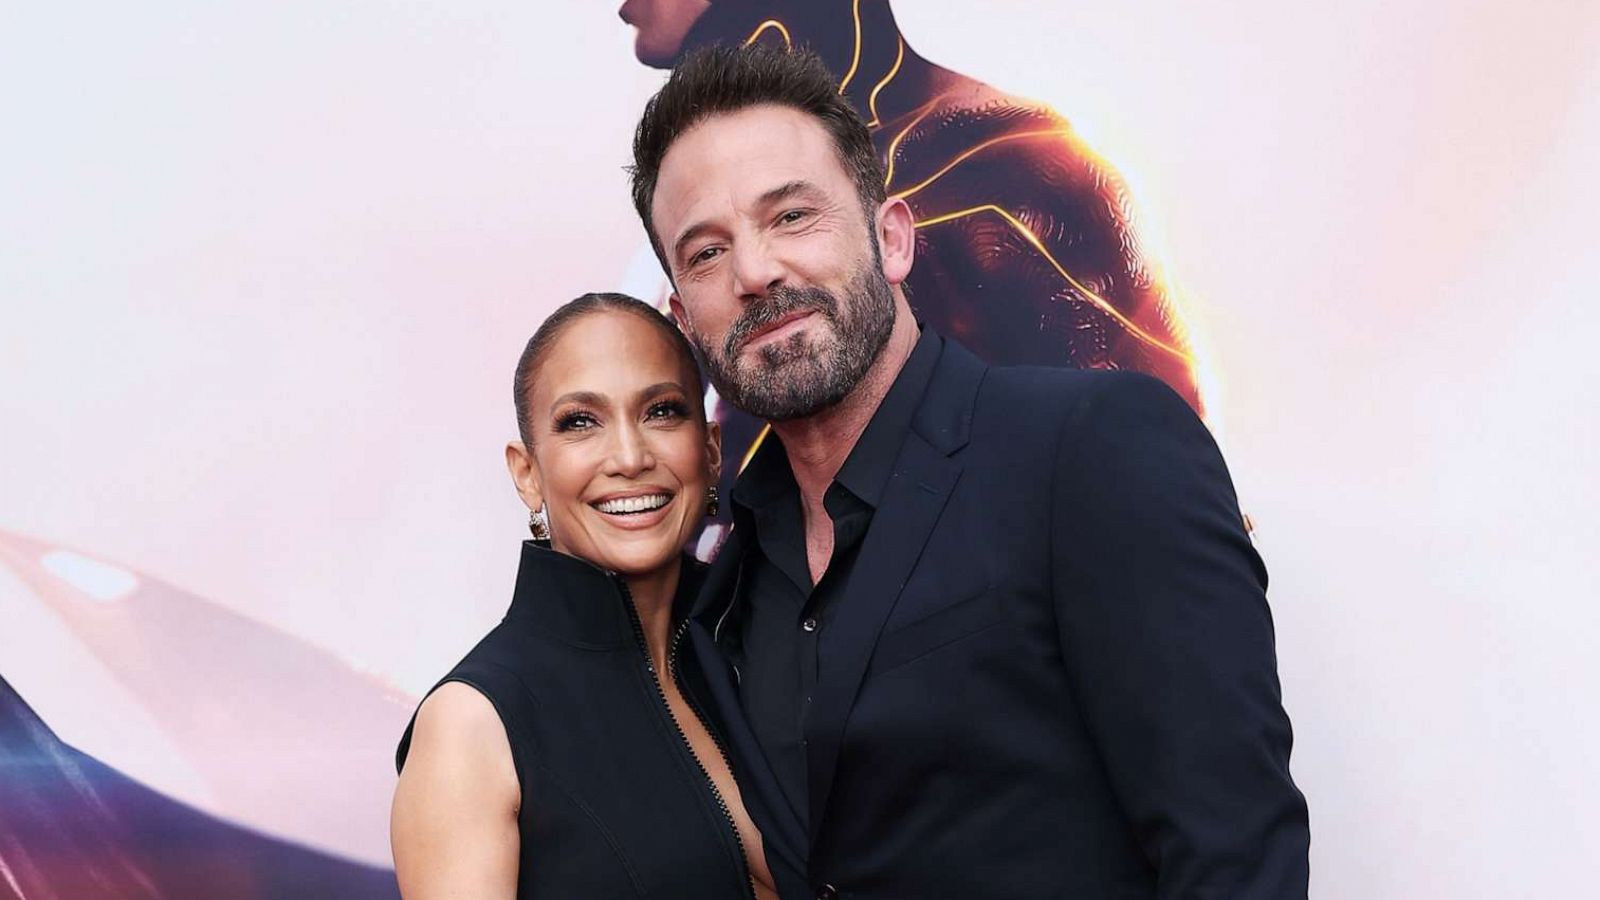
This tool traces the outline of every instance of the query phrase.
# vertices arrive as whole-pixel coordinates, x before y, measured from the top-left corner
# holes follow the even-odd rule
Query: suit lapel
[[[824,815],[846,722],[879,635],[959,477],[961,467],[912,431],[907,435],[891,477],[860,550],[855,567],[840,599],[819,660],[820,677],[804,727],[807,748],[809,838],[813,841]]]
[[[762,834],[785,862],[805,874],[805,861],[825,813],[846,724],[879,635],[960,477],[962,467],[952,456],[968,442],[975,400],[988,367],[959,344],[933,335],[923,336],[941,342],[940,358],[900,451],[865,538],[821,650],[820,675],[804,726],[807,752],[808,810],[796,811],[787,803],[743,714],[737,682],[715,639],[737,591],[745,553],[740,529],[735,528],[709,572],[701,596],[693,608],[690,634],[713,708],[727,726],[732,751],[740,756],[752,786],[740,788],[766,815]]]

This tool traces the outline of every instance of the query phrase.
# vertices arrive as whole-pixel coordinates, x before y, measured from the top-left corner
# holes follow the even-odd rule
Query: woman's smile
[[[665,490],[649,490],[640,492],[615,493],[588,504],[603,516],[603,520],[615,527],[631,530],[640,530],[652,527],[667,519],[671,511],[671,504],[677,499],[673,493]]]

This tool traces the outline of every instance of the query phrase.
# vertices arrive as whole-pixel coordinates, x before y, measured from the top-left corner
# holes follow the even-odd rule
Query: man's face
[[[886,343],[895,319],[895,299],[884,273],[873,228],[825,129],[807,114],[782,106],[760,106],[709,118],[680,136],[664,156],[652,204],[652,219],[674,281],[673,310],[706,359],[709,377],[720,394],[739,408],[772,422],[806,417],[841,401],[861,380]]]
[[[623,21],[637,29],[635,55],[642,64],[659,68],[670,68],[681,49],[686,35],[695,22],[710,6],[709,0],[626,0],[618,12]]]

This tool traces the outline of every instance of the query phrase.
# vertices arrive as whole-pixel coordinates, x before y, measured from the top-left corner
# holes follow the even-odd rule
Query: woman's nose
[[[639,427],[632,425],[626,425],[614,430],[607,474],[612,474],[627,477],[635,476],[654,467],[655,461],[647,440]]]

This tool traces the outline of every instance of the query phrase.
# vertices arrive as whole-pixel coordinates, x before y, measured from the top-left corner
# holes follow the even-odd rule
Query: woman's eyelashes
[[[589,411],[580,409],[563,411],[555,417],[554,430],[558,433],[562,433],[585,430],[599,424],[599,420]]]
[[[686,399],[676,397],[654,401],[647,405],[641,417],[644,421],[663,422],[673,422],[686,420],[691,410]],[[587,409],[572,409],[560,412],[554,418],[554,432],[559,433],[581,432],[599,427],[602,423],[597,414]]]
[[[680,397],[658,401],[650,405],[647,411],[647,418],[654,420],[679,420],[687,418],[689,411],[688,403]]]

